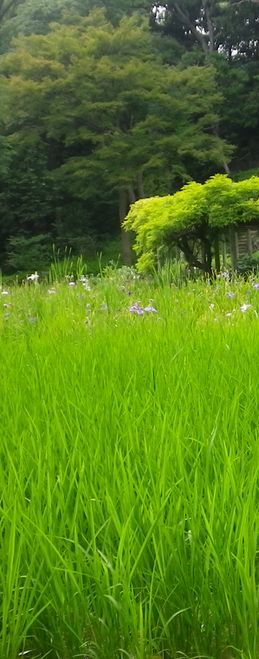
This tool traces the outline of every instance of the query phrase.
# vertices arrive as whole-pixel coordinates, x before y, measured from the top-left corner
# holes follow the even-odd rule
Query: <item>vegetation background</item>
[[[132,259],[130,237],[123,233],[122,249],[120,243],[120,226],[132,201],[145,196],[173,193],[189,180],[204,181],[216,172],[237,174],[241,171],[257,171],[259,132],[258,97],[259,87],[258,2],[254,0],[187,0],[153,3],[148,0],[0,0],[0,150],[0,267],[7,273],[47,268],[52,258],[53,247],[63,256],[65,248],[88,258],[91,270],[95,268],[96,254],[102,252],[104,260],[119,256],[129,264]]]
[[[0,265],[5,273],[49,271],[43,283],[37,272],[24,278],[23,286],[1,285],[0,350],[1,397],[0,488],[0,656],[4,659],[78,659],[202,659],[258,659],[258,486],[259,482],[258,423],[259,283],[253,275],[242,281],[224,271],[212,281],[189,278],[189,271],[179,263],[170,264],[151,278],[138,275],[134,268],[101,268],[98,277],[87,276],[83,256],[94,270],[98,251],[108,260],[118,254],[128,264],[132,259],[130,235],[120,231],[131,202],[150,203],[143,197],[173,193],[190,180],[182,221],[195,209],[194,191],[218,198],[218,178],[210,178],[208,186],[198,186],[217,172],[222,185],[233,190],[229,174],[241,179],[258,168],[259,117],[258,112],[258,1],[172,0],[158,5],[146,0],[0,0],[0,208]],[[251,211],[250,183],[234,188],[245,192],[244,214]],[[234,196],[219,214],[241,210]],[[143,244],[147,243],[145,225],[141,226]],[[76,278],[70,276],[76,259]]]

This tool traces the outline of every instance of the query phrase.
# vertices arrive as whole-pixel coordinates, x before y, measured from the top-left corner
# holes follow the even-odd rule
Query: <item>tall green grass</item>
[[[56,659],[89,658],[107,659],[124,658],[137,659],[195,657],[257,659],[258,592],[259,360],[259,293],[250,282],[228,284],[220,280],[213,286],[198,282],[182,288],[138,280],[123,270],[92,281],[90,292],[80,282],[75,286],[56,284],[50,293],[44,285],[14,287],[3,296],[0,323],[1,422],[0,467],[1,514],[0,519],[0,611],[1,619],[0,658],[16,659],[20,656]],[[132,314],[128,309],[134,301],[145,306],[151,301],[159,313]],[[239,307],[248,303],[252,305],[243,313]]]

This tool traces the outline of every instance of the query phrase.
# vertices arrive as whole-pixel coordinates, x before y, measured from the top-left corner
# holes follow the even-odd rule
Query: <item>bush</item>
[[[237,266],[237,271],[239,274],[243,274],[245,275],[251,273],[256,273],[259,269],[259,251],[257,251],[243,257],[238,261]]]
[[[40,234],[35,236],[21,235],[13,236],[9,239],[8,246],[6,264],[6,271],[8,274],[19,273],[25,274],[30,273],[36,270],[40,272],[48,272],[52,263],[55,271],[60,276],[67,274],[77,274],[80,260],[85,264],[87,272],[91,274],[97,274],[112,262],[117,265],[121,265],[121,250],[120,237],[116,238],[105,237],[105,240],[95,240],[88,235],[84,236],[64,236],[55,240],[51,234]]]
[[[41,234],[31,237],[23,235],[17,236],[12,236],[9,240],[7,253],[8,255],[7,262],[7,266],[10,271],[21,272],[28,272],[30,273],[36,270],[40,271],[47,270],[52,259],[52,239],[50,234]]]

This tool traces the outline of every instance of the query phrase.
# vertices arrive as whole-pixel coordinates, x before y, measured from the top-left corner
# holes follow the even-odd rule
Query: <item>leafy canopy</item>
[[[138,179],[141,174],[146,186],[145,195],[161,190],[151,189],[154,178],[167,182],[165,190],[173,190],[175,179],[180,178],[181,183],[201,173],[196,169],[210,167],[214,171],[222,165],[223,157],[228,157],[230,149],[214,132],[218,119],[217,108],[220,101],[213,66],[202,67],[194,66],[184,70],[166,66],[158,59],[148,27],[135,17],[123,19],[115,28],[101,12],[97,10],[75,25],[60,26],[55,24],[47,35],[33,35],[16,41],[16,49],[1,59],[0,68],[1,74],[0,87],[4,104],[0,112],[5,134],[15,145],[28,143],[32,134],[48,152],[50,161],[53,155],[53,142],[58,153],[54,169],[71,193],[85,199],[93,197],[101,187],[116,190],[132,188],[137,196]]]
[[[131,207],[124,224],[126,230],[134,231],[136,235],[135,250],[139,256],[138,265],[139,270],[145,270],[154,265],[158,249],[172,243],[180,241],[183,236],[190,238],[212,233],[229,225],[245,222],[251,222],[259,219],[259,177],[255,176],[245,180],[235,182],[223,174],[217,174],[209,179],[203,184],[192,182],[186,185],[179,191],[173,195],[143,199],[136,202]]]

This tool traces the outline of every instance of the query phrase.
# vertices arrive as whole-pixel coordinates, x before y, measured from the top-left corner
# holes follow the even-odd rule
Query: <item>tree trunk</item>
[[[233,270],[236,270],[237,266],[237,262],[238,258],[237,255],[236,240],[235,231],[233,227],[231,225],[229,228],[229,240],[230,246],[231,258],[232,266]]]
[[[222,162],[225,173],[229,176],[231,173],[231,171],[229,167],[227,162],[224,157],[223,158]]]
[[[227,264],[227,249],[226,238],[225,233],[224,233],[222,245],[222,255],[223,267],[226,268]]]
[[[135,192],[132,186],[129,186],[128,191],[128,201],[129,205],[133,204],[136,200],[136,197]]]
[[[140,171],[138,173],[138,198],[140,199],[145,197],[144,185],[143,180],[143,173],[144,172]]]
[[[208,49],[206,55],[206,59],[208,59],[208,55],[214,54],[215,48],[214,28],[213,24],[208,3],[207,0],[204,0],[204,9],[206,17],[209,39],[208,45]],[[225,172],[229,177],[231,172],[227,162],[223,154],[222,155],[222,165]],[[214,135],[219,139],[219,130],[216,125],[213,129]]]
[[[209,52],[212,53],[214,52],[214,29],[209,9],[207,2],[204,2],[204,7],[207,23],[209,38]]]
[[[178,240],[178,245],[180,249],[183,253],[186,259],[186,260],[190,267],[195,267],[208,274],[211,274],[211,251],[209,243],[208,244],[203,240],[200,239],[201,244],[202,256],[202,260],[199,260],[194,254],[186,237],[181,238],[183,239]]]
[[[206,257],[207,271],[211,278],[212,274],[212,254],[211,245],[209,241],[207,241],[206,246]]]
[[[197,28],[196,24],[193,24],[187,11],[183,10],[181,6],[178,2],[174,1],[173,6],[178,17],[182,20],[184,24],[191,32],[195,39],[199,41],[204,52],[207,57],[208,54],[208,48],[207,37]]]
[[[227,162],[225,159],[224,154],[222,154],[222,165],[225,172],[228,176],[232,173],[231,172]],[[214,126],[213,128],[213,132],[215,136],[215,137],[220,138],[219,131],[217,126]]]
[[[205,272],[211,276],[212,276],[212,253],[211,244],[208,238],[201,238],[202,259],[204,272]]]
[[[215,239],[214,244],[215,262],[215,269],[218,274],[220,271],[220,255],[219,244],[219,240],[218,235]]]
[[[121,235],[122,255],[123,263],[128,266],[132,265],[133,258],[131,242],[131,232],[126,232],[122,226],[122,224],[127,214],[128,210],[128,194],[125,189],[121,189],[119,193],[119,216],[121,228]]]

